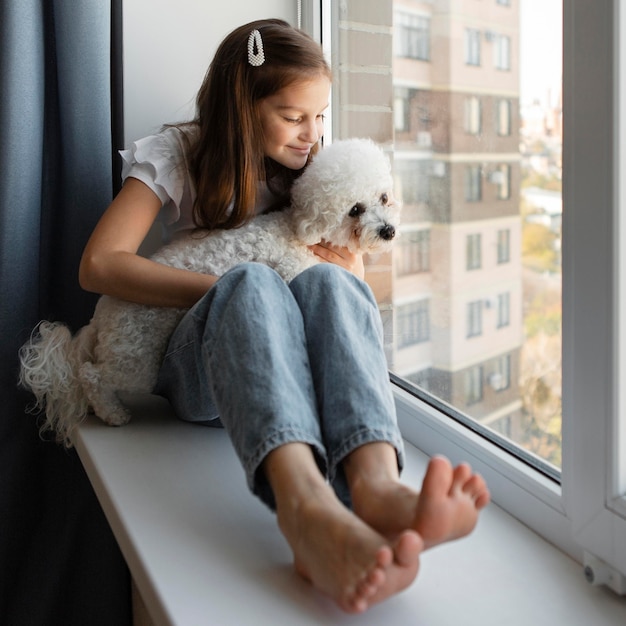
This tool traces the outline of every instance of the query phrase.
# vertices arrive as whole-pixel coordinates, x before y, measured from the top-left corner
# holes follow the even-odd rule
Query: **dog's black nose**
[[[387,224],[388,225],[386,225],[380,229],[379,234],[382,239],[386,240],[390,240],[394,238],[395,234],[395,227]]]

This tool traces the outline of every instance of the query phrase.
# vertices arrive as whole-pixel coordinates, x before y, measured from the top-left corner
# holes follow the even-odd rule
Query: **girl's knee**
[[[309,282],[342,283],[357,278],[349,272],[336,264],[321,262],[306,269],[298,276],[293,280],[299,280],[302,282]]]
[[[260,278],[262,279],[266,277],[270,279],[280,278],[274,270],[268,266],[257,262],[244,262],[235,266],[226,272],[222,277],[222,279],[233,276],[240,279],[246,279],[251,278],[256,279]]]
[[[293,280],[291,284],[294,290],[312,293],[325,293],[334,292],[346,294],[351,293],[359,297],[363,297],[367,300],[376,302],[373,294],[368,284],[347,270],[333,263],[319,263],[304,271]]]
[[[285,283],[273,269],[260,263],[252,262],[246,262],[237,265],[229,270],[217,281],[216,286],[220,291],[227,292],[234,290],[251,290],[257,292],[262,292],[274,287],[285,288]]]

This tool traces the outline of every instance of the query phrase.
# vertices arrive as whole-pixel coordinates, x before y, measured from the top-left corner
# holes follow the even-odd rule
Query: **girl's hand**
[[[361,254],[351,252],[346,248],[335,246],[322,240],[319,244],[315,244],[309,247],[318,258],[322,261],[336,264],[356,275],[358,278],[363,279],[365,273],[363,259]]]

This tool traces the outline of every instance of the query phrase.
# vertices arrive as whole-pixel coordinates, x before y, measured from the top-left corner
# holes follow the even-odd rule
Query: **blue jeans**
[[[303,272],[288,285],[272,269],[260,264],[244,263],[227,272],[185,316],[171,338],[155,391],[169,400],[180,419],[225,427],[244,469],[250,489],[272,509],[275,505],[272,491],[260,467],[264,458],[275,448],[294,441],[310,444],[321,472],[328,478],[341,499],[349,505],[349,496],[341,461],[362,444],[384,441],[396,448],[400,469],[403,464],[403,450],[383,348],[381,317],[369,286],[339,266],[321,263]]]

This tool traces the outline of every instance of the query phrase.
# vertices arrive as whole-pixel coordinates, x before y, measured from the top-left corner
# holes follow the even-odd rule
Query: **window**
[[[497,186],[497,198],[500,200],[506,200],[510,198],[510,189],[511,169],[508,164],[501,164],[492,172],[491,179],[493,183]]]
[[[429,301],[425,299],[418,301],[403,305],[397,307],[397,327],[398,347],[401,348],[429,341],[430,335]]]
[[[394,168],[394,177],[395,191],[402,199],[404,208],[429,202],[430,192],[430,181],[431,162],[429,159],[399,158],[395,161]]]
[[[497,392],[503,391],[509,388],[511,383],[511,356],[507,354],[499,357],[495,360],[493,373],[491,374],[489,382],[491,387]]]
[[[480,165],[469,165],[465,167],[465,183],[464,187],[465,191],[465,200],[469,202],[479,202],[482,198],[482,173]]]
[[[465,401],[467,405],[475,404],[483,400],[483,366],[476,366],[469,369],[465,373]]]
[[[475,29],[467,28],[465,31],[464,42],[465,40],[465,62],[467,65],[480,66],[481,62],[480,54],[481,32]]]
[[[510,293],[507,292],[505,293],[498,294],[497,299],[497,327],[500,328],[505,326],[509,326],[510,322]]]
[[[503,35],[496,35],[493,42],[494,48],[494,68],[501,70],[511,70],[510,59],[510,37]]]
[[[430,59],[430,18],[402,12],[397,12],[394,17],[396,34],[395,38],[396,56],[409,58],[426,61]]]
[[[482,263],[481,238],[481,234],[471,234],[466,236],[466,270],[473,270],[480,269]]]
[[[475,96],[465,98],[464,115],[464,128],[467,133],[473,135],[478,135],[481,131],[481,103],[479,98]]]
[[[398,276],[403,276],[431,271],[430,270],[430,231],[426,229],[403,233],[398,243],[399,250],[397,272]]]
[[[497,263],[499,264],[508,263],[510,260],[510,229],[502,229],[497,231]]]
[[[405,132],[410,130],[410,93],[411,95],[410,89],[396,88],[394,98],[394,127],[396,131]]]
[[[511,101],[508,99],[498,99],[496,106],[496,131],[499,136],[511,136]]]
[[[482,322],[483,300],[479,300],[477,301],[469,302],[467,305],[467,329],[466,336],[469,338],[482,335]]]
[[[419,85],[433,137],[429,168],[423,172],[430,192],[403,214],[403,227],[430,224],[431,274],[416,278],[413,293],[394,294],[395,282],[389,285],[396,324],[394,338],[396,349],[402,340],[398,315],[408,299],[428,300],[434,325],[430,340],[402,351],[402,357],[415,358],[411,375],[401,376],[391,367],[400,424],[407,439],[429,454],[443,453],[455,461],[468,460],[488,478],[496,502],[576,559],[585,550],[626,576],[626,398],[623,386],[626,358],[626,253],[618,244],[626,240],[625,182],[619,175],[626,162],[626,78],[626,13],[617,0],[590,5],[586,0],[520,0],[512,10],[492,12],[496,2],[464,3],[466,13],[454,15],[460,38],[445,28],[448,17],[436,3],[419,3],[437,19],[437,46],[430,49],[431,64],[392,63],[392,85]],[[391,110],[379,105],[382,88],[373,85],[360,102],[346,101],[358,90],[344,88],[333,95],[333,135],[358,136],[367,127],[375,139],[394,146],[394,170],[420,153],[415,135],[414,145],[395,143]],[[380,37],[389,32],[389,51],[394,43],[387,24],[374,24],[369,2],[343,0],[324,40],[341,42],[354,23]],[[470,90],[483,98],[484,112],[494,110],[494,123],[482,124],[479,142],[467,142],[461,105]],[[488,242],[497,242],[497,264],[489,247],[482,268],[466,273],[466,234],[473,221]],[[533,187],[562,196],[564,232],[557,227],[562,214],[559,206],[535,206],[526,200]],[[510,167],[509,199],[500,202],[489,176],[499,163]],[[531,371],[531,365],[554,376],[553,382],[537,386],[552,408],[529,401],[526,390],[543,377]],[[333,62],[357,72],[363,57],[354,46],[344,45]],[[508,325],[498,329],[497,294],[509,294],[508,305],[502,300],[502,316],[509,308]],[[481,66],[481,46],[491,47],[492,63]],[[501,18],[505,33],[486,32],[484,25],[496,25]],[[381,55],[363,77],[379,73]],[[443,355],[449,357],[442,369],[432,365]],[[509,387],[499,389],[501,379],[508,371]],[[377,0],[388,8],[391,15],[394,0]],[[493,297],[494,307],[483,310],[483,303]],[[549,90],[536,79],[548,79]],[[459,75],[472,82],[459,85]],[[480,327],[482,335],[466,336]]]

